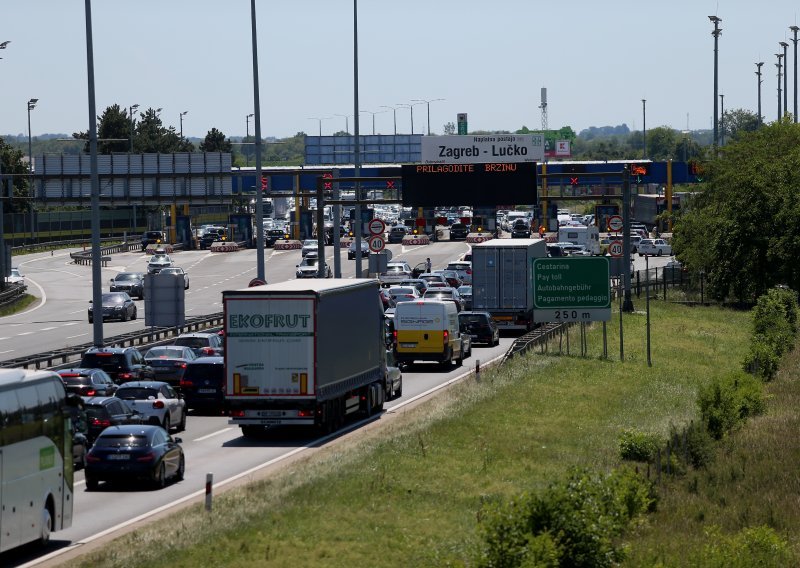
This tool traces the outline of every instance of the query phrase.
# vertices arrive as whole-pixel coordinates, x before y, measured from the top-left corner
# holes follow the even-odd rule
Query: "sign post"
[[[468,126],[467,113],[457,113],[457,121],[458,135],[467,135],[468,130]]]
[[[609,268],[609,260],[605,257],[555,257],[533,259],[533,272],[534,322],[601,321],[609,321],[611,316],[611,302]]]

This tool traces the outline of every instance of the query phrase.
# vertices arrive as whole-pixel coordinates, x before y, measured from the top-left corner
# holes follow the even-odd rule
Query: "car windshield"
[[[177,359],[181,359],[185,357],[184,351],[182,348],[168,347],[154,347],[149,350],[145,356],[146,359],[168,358]]]
[[[168,256],[166,255],[154,255],[150,260],[151,263],[164,262],[168,260]]]
[[[116,276],[115,281],[119,282],[126,281],[134,281],[140,279],[139,275],[135,273],[121,273]]]
[[[182,269],[178,268],[167,268],[161,271],[162,274],[173,274],[178,275],[183,274],[183,273]]]
[[[103,305],[112,305],[121,304],[125,302],[125,296],[121,294],[102,294],[102,301]]]
[[[462,286],[458,288],[458,292],[461,294],[471,294],[472,292],[472,287],[470,286]]]
[[[145,400],[158,398],[158,389],[154,388],[140,387],[122,387],[117,390],[116,395],[118,398],[134,400]]]
[[[223,365],[199,364],[193,364],[187,368],[185,379],[190,379],[200,381],[212,379],[220,381],[224,379],[224,369]]]
[[[199,337],[180,337],[175,340],[175,345],[191,347],[192,348],[197,348],[204,347],[209,345],[209,341],[207,338]]]
[[[391,266],[387,267],[387,273],[390,272],[407,272],[404,266]]]
[[[318,265],[318,258],[311,257],[311,258],[307,257],[301,262],[300,266],[303,267],[313,267]]]
[[[123,434],[108,434],[106,435],[101,435],[94,443],[95,447],[115,448],[124,447],[148,447],[148,440],[145,435]]]
[[[409,294],[415,294],[416,289],[412,287],[394,287],[389,289],[389,293],[392,295]]]
[[[63,382],[67,385],[73,386],[78,385],[82,385],[89,382],[89,378],[84,376],[75,374],[76,375],[61,375]]]
[[[93,368],[98,368],[106,370],[114,370],[120,368],[125,361],[125,356],[113,354],[85,354],[81,362],[81,366]]]

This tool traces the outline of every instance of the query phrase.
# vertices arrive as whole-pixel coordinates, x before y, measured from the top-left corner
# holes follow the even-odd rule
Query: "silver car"
[[[174,266],[173,265],[173,262],[169,255],[165,254],[154,254],[150,259],[148,263],[148,274],[155,274],[159,273],[162,269]]]

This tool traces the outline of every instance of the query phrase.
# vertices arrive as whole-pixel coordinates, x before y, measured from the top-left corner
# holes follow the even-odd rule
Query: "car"
[[[197,356],[195,352],[191,347],[174,345],[164,345],[150,348],[145,355],[145,360],[153,369],[158,380],[166,382],[173,386],[179,385],[187,366],[188,362],[195,360]]]
[[[57,372],[61,377],[67,392],[81,396],[112,396],[117,389],[119,387],[104,370],[93,368],[72,368],[58,370]]]
[[[460,261],[452,261],[446,266],[446,270],[451,270],[455,271],[464,284],[471,284],[472,280],[472,263],[469,261],[458,260]]]
[[[142,251],[145,251],[149,245],[159,245],[166,244],[167,240],[165,234],[161,231],[147,231],[142,234],[141,241]]]
[[[148,262],[147,269],[149,274],[158,274],[162,269],[174,266],[171,258],[168,254],[160,252],[156,252],[156,254],[152,255]]]
[[[131,380],[155,379],[155,374],[152,368],[148,365],[140,351],[134,347],[92,347],[85,352],[78,367],[85,368],[98,368],[104,370],[117,385]]]
[[[454,223],[450,227],[450,240],[466,240],[469,233],[469,229],[466,224],[458,222]]]
[[[173,343],[173,345],[189,347],[193,349],[198,357],[217,355],[223,355],[222,337],[218,333],[204,332],[191,332],[189,333],[184,333],[178,336]]]
[[[387,243],[393,244],[402,243],[404,237],[408,235],[408,229],[403,225],[398,225],[390,228],[387,238]]]
[[[172,266],[172,267],[163,268],[158,274],[164,274],[171,275],[177,277],[183,276],[183,284],[184,290],[189,289],[190,285],[189,275],[185,272],[183,268],[177,267]]]
[[[520,218],[520,219],[515,220],[511,228],[511,238],[531,238],[531,230],[530,223],[525,219]]]
[[[366,258],[369,254],[369,245],[366,239],[361,239],[361,256]],[[356,247],[355,240],[348,246],[348,259],[352,260],[356,258]]]
[[[495,346],[499,344],[499,328],[493,320],[488,312],[472,311],[462,311],[458,315],[461,332],[470,335],[473,343],[483,343],[491,346]]]
[[[462,311],[464,308],[464,302],[456,288],[450,287],[444,287],[440,288],[429,288],[422,297],[427,300],[434,300],[451,301],[455,303],[458,311]]]
[[[10,276],[6,276],[5,280],[7,284],[18,284],[25,285],[24,277],[21,273],[19,267],[12,267]]]
[[[448,270],[444,270],[436,271],[436,273],[441,273],[445,280],[448,285],[454,288],[457,288],[463,284],[463,282],[456,271],[452,270]]]
[[[296,265],[296,276],[298,279],[305,278],[315,278],[319,277],[319,259],[316,252],[310,252],[302,260],[300,264]],[[325,278],[333,278],[332,270],[329,264],[326,263],[325,268]]]
[[[471,335],[467,333],[460,333],[461,342],[462,342],[461,348],[462,352],[462,359],[469,358],[471,356],[472,342]]]
[[[684,266],[682,262],[677,260],[674,256],[664,265],[664,269],[670,271],[668,270],[681,271],[686,272],[687,270]]]
[[[223,242],[227,240],[227,229],[224,227],[216,226],[212,226],[205,229],[200,238],[200,246],[201,250],[209,249],[214,242]]]
[[[630,250],[631,254],[637,253],[639,243],[643,239],[639,234],[635,234],[631,233],[630,236]]]
[[[101,293],[101,317],[102,321],[113,319],[117,319],[124,322],[137,319],[137,308],[135,303],[127,293],[123,292]],[[94,319],[92,302],[90,299],[90,304],[88,308],[88,322],[92,324]]]
[[[393,285],[402,286],[414,286],[418,291],[421,297],[428,288],[428,282],[425,280],[412,278],[410,279],[405,279],[398,282]]]
[[[131,297],[135,297],[141,300],[144,298],[144,274],[140,272],[121,272],[110,280],[110,292],[127,292]]]
[[[273,228],[266,231],[265,238],[265,246],[269,247],[273,247],[278,240],[286,239],[286,233],[281,229],[277,229]]]
[[[131,381],[120,386],[114,396],[125,401],[134,410],[140,412],[143,416],[143,422],[159,425],[168,431],[174,426],[180,431],[185,430],[187,413],[185,400],[165,381]]]
[[[643,256],[648,255],[653,256],[672,255],[672,247],[663,239],[643,239],[638,243],[637,250],[639,256]]]
[[[204,411],[220,414],[224,412],[225,378],[224,358],[220,356],[200,357],[187,363],[186,369],[180,382],[179,387],[186,403],[187,410]]]
[[[386,364],[387,370],[386,374],[387,380],[386,389],[387,395],[387,399],[392,400],[402,397],[402,372],[396,360],[392,349],[386,349]]]
[[[407,279],[411,278],[412,274],[412,270],[409,264],[404,261],[393,261],[387,263],[386,271],[379,274],[379,280],[382,285],[387,285]]]
[[[415,286],[390,286],[387,291],[394,302],[396,304],[408,301],[412,301],[420,298],[421,296]]]
[[[90,447],[99,435],[109,426],[133,424],[142,424],[143,416],[123,401],[113,396],[105,397],[95,396],[83,398],[83,405],[87,421],[87,436]]]
[[[464,301],[464,309],[469,311],[472,307],[472,286],[466,284],[456,288]]]
[[[449,285],[445,277],[440,273],[423,273],[418,276],[418,280],[419,279],[426,281],[429,287],[433,283],[439,282],[446,286],[450,286]]]
[[[592,256],[592,253],[583,245],[569,243],[561,247],[562,253],[568,256]]]
[[[304,259],[310,253],[318,254],[318,241],[315,239],[307,239],[302,242],[301,254]]]
[[[630,229],[631,234],[636,234],[643,238],[647,238],[649,237],[647,229],[644,224],[635,222],[631,222],[629,226],[629,231]]]
[[[379,295],[385,313],[387,309],[392,308],[397,304],[386,289],[379,289]]]
[[[85,472],[86,491],[96,491],[101,481],[114,482],[121,481],[142,480],[150,482],[157,488],[164,488],[171,477],[180,482],[185,476],[185,458],[180,437],[173,438],[162,427],[144,425],[112,426],[103,431],[88,454]]]

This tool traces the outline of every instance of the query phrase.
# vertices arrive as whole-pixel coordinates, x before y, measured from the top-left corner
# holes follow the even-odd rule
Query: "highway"
[[[187,500],[202,498],[207,472],[213,472],[216,489],[241,479],[249,479],[273,465],[357,428],[366,421],[350,422],[346,428],[332,436],[320,438],[314,431],[277,429],[262,440],[243,439],[237,427],[229,425],[226,417],[189,414],[186,431],[175,434],[183,440],[187,463],[185,480],[157,492],[138,487],[102,486],[95,492],[86,492],[83,472],[76,472],[73,527],[53,534],[51,546],[44,552],[27,547],[0,556],[0,566],[28,566],[51,565],[84,551],[88,544],[120,531],[160,511]],[[3,318],[0,336],[0,359],[12,358],[91,341],[91,330],[86,311],[91,294],[91,267],[71,264],[67,250],[15,258],[32,292],[42,299],[24,313]],[[246,286],[255,275],[255,249],[229,253],[213,253],[206,251],[185,251],[173,253],[175,264],[184,268],[190,275],[191,288],[186,291],[186,316],[197,316],[221,311],[221,291]],[[484,364],[501,357],[513,342],[513,337],[502,337],[499,347],[474,346],[472,356],[463,366],[441,371],[432,364],[418,364],[403,372],[403,397],[386,404],[385,411],[370,420],[387,421],[397,409],[469,373],[478,359]],[[442,241],[428,246],[389,245],[394,260],[406,260],[412,267],[429,256],[436,270],[468,251],[467,243]],[[301,255],[299,250],[281,251],[267,249],[265,256],[266,277],[269,282],[292,279]],[[139,252],[117,253],[102,273],[105,291],[111,277],[119,271],[146,271],[147,255]],[[139,319],[123,323],[107,322],[103,334],[107,337],[144,327],[144,304],[138,300]],[[343,277],[354,277],[355,261],[348,259],[344,250],[341,261]],[[644,269],[644,259],[635,257],[636,268]],[[650,266],[666,263],[665,259],[651,259]]]

